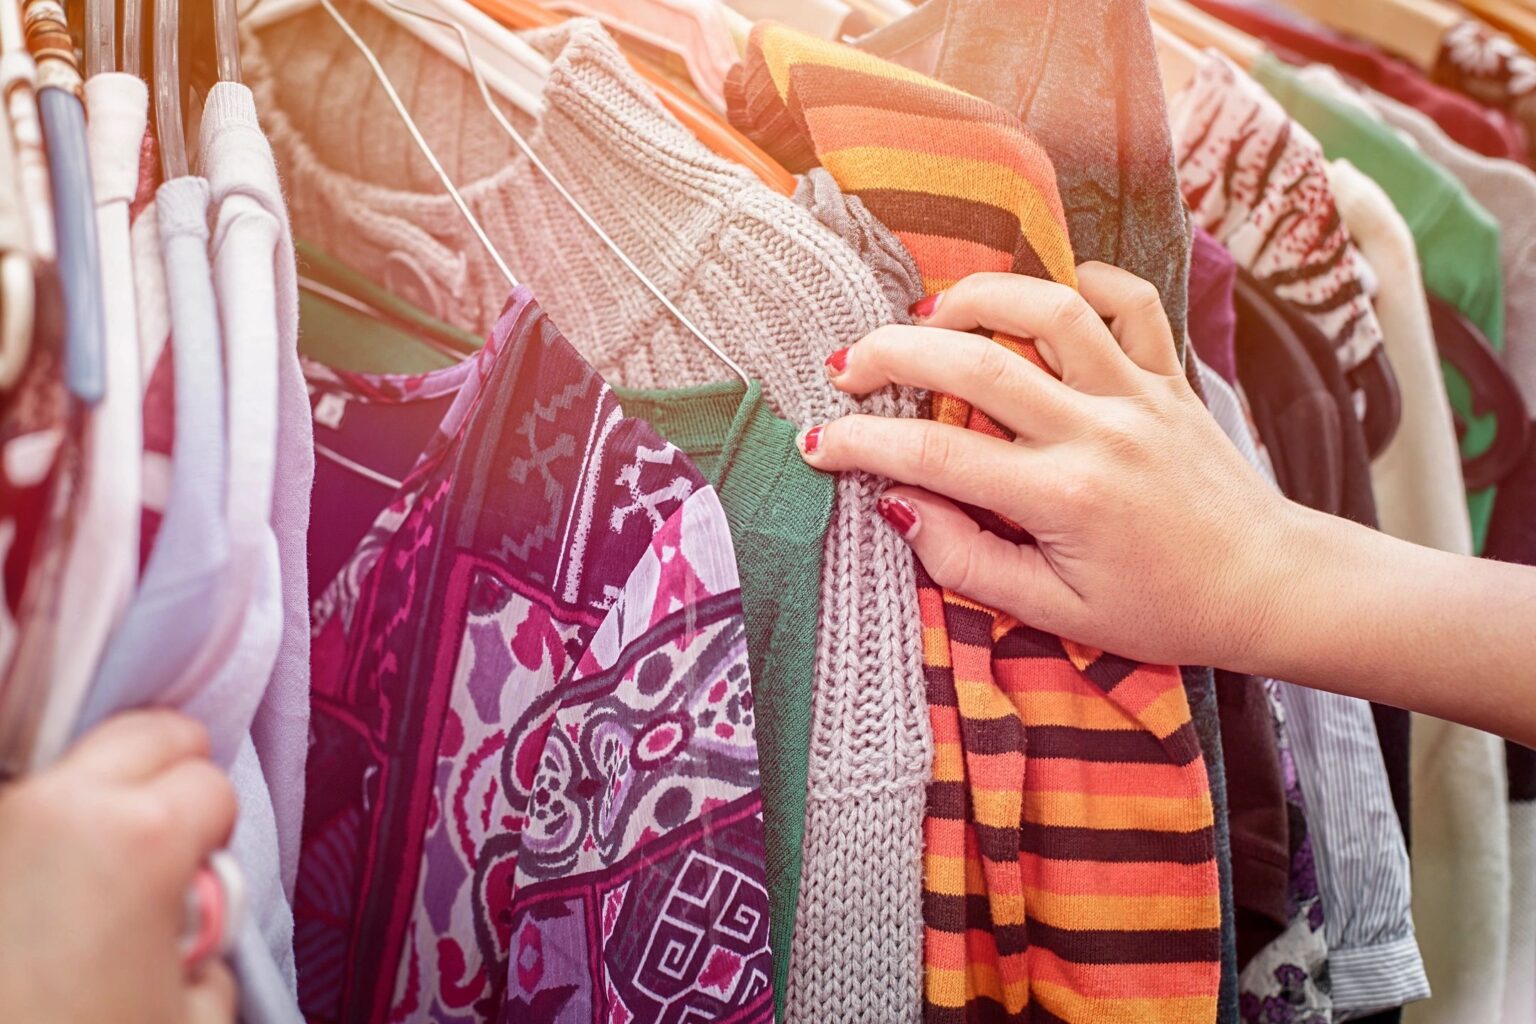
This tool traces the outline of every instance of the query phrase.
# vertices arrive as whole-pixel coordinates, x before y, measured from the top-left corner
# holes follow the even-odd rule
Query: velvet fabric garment
[[[936,752],[926,823],[926,1016],[933,1021],[962,1020],[978,1012],[1012,1020],[1079,1019],[1138,1010],[1165,1020],[1208,1020],[1215,1013],[1220,975],[1220,907],[1210,787],[1177,668],[1143,666],[1049,636],[925,581],[921,590]],[[975,270],[1013,270],[1071,283],[1076,279],[1064,221],[1047,157],[1012,117],[984,102],[897,66],[771,25],[758,27],[727,88],[732,120],[793,171],[819,164],[895,233],[913,254],[930,295]],[[1116,863],[1093,887],[1168,896],[1179,908],[1149,931],[1144,917],[1109,912],[1076,882],[1083,859]],[[1006,437],[999,425],[952,396],[936,396],[934,418]],[[1112,797],[1128,777],[1141,777],[1166,807],[1154,814],[1146,800],[1128,805]],[[1167,978],[1152,995],[1142,982],[1152,961]],[[1000,336],[998,341],[1039,362],[1032,345]],[[1018,529],[991,516],[985,524],[1019,539]],[[1041,900],[1039,916],[1025,918],[1025,899]],[[1122,952],[1103,963],[1105,943]],[[1180,965],[1166,965],[1174,948]]]
[[[1290,498],[1320,511],[1339,516],[1344,510],[1343,484],[1346,443],[1334,396],[1278,305],[1256,285],[1250,275],[1240,275],[1234,292],[1237,320],[1236,348],[1239,377],[1248,395],[1258,433],[1270,455],[1280,489]]]
[[[861,48],[914,69],[1013,113],[1045,150],[1054,167],[1073,251],[1078,261],[1099,261],[1119,266],[1157,285],[1179,345],[1185,337],[1189,231],[1179,192],[1161,80],[1149,22],[1143,0],[930,0],[915,12],[860,41]]]
[[[349,563],[315,604],[313,732],[296,912],[301,993],[309,1020],[425,1021],[661,1018],[666,1013],[767,1023],[772,1018],[771,961],[751,691],[734,555],[718,498],[686,459],[642,424],[624,419],[611,393],[520,288],[477,359],[425,378],[312,377],[327,422],[345,424],[347,406],[453,395],[452,406],[400,491],[388,501]]]
[[[1405,744],[1384,750],[1377,718],[1386,720],[1388,735],[1397,736],[1405,711],[1373,708],[1364,701],[1280,682],[1276,691],[1291,723],[1290,740],[1311,817],[1318,883],[1328,912],[1327,933],[1335,1009],[1370,1012],[1426,997],[1428,989],[1413,927],[1408,858],[1400,818],[1406,812],[1406,792],[1401,809],[1391,784],[1392,774],[1406,781],[1409,751]],[[1317,438],[1336,436],[1338,479],[1329,482],[1314,472],[1291,477],[1292,486],[1321,488],[1286,495],[1307,504],[1316,499],[1332,505],[1319,509],[1375,527],[1375,516],[1364,438],[1331,347],[1301,314],[1290,310],[1241,273],[1238,288],[1247,306],[1268,306],[1278,318],[1270,338],[1240,336],[1240,371],[1259,412],[1287,390],[1282,383],[1289,373],[1296,381],[1307,380],[1310,405],[1283,405],[1259,418],[1261,433],[1283,422],[1287,431],[1265,437],[1278,467],[1319,447]],[[1274,361],[1285,351],[1292,369]],[[1387,758],[1395,762],[1396,772],[1388,771]],[[1328,433],[1308,437],[1321,427]],[[1283,416],[1300,409],[1303,416]]]
[[[1245,914],[1239,920],[1239,943],[1248,935],[1250,941],[1239,948],[1246,961],[1239,977],[1239,1013],[1242,1024],[1271,1024],[1277,1017],[1307,1024],[1326,1024],[1332,1017],[1324,907],[1319,891],[1305,802],[1290,742],[1285,710],[1278,698],[1279,684],[1267,679],[1260,681],[1274,729],[1274,745],[1284,795],[1287,840],[1283,930],[1255,950],[1251,940],[1272,929],[1268,899],[1256,919]],[[1241,454],[1273,486],[1277,486],[1273,468],[1264,455],[1253,425],[1238,394],[1216,373],[1197,359],[1196,363],[1213,417]],[[1235,298],[1247,331],[1265,330],[1245,287]],[[1246,795],[1230,806],[1249,806]]]

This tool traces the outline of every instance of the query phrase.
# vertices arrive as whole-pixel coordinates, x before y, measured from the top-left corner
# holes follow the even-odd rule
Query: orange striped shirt
[[[1220,970],[1220,907],[1210,788],[1177,667],[1144,665],[1064,641],[938,587],[920,572],[920,600],[935,752],[924,830],[925,1016],[931,1022],[991,1021],[1206,1024],[1215,1018]],[[1013,271],[1075,285],[1075,267],[1053,168],[1019,121],[990,104],[879,58],[762,23],[726,86],[732,121],[796,173],[819,163],[909,247],[931,295],[978,271]],[[1010,438],[998,423],[953,396],[935,396],[936,420]],[[975,512],[982,526],[1024,543],[1028,534],[994,514]],[[1031,342],[999,335],[996,340],[1043,366]]]

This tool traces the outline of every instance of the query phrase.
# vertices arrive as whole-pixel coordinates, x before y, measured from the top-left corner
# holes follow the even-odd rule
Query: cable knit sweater
[[[898,313],[874,271],[813,215],[707,151],[665,114],[595,22],[577,20],[526,37],[553,61],[541,123],[520,126],[541,158],[626,251],[703,331],[745,366],[783,417],[802,425],[858,409],[886,415],[916,415],[919,395],[894,389],[859,404],[835,392],[824,376],[822,359]],[[859,473],[841,476],[825,552],[814,698],[802,891],[789,986],[790,1020],[916,1021],[920,1006],[922,818],[932,755],[922,670],[920,622],[911,553],[872,509],[885,481]],[[287,179],[295,231],[438,317],[483,331],[510,292],[410,142],[364,63],[322,10],[282,22],[245,41],[245,70]],[[605,378],[633,388],[675,387],[720,379],[726,372],[597,241],[490,121],[468,76],[371,11],[352,9],[349,17],[372,46],[439,156],[512,269]]]

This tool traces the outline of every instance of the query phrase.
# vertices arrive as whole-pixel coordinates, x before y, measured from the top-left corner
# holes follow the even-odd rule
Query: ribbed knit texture
[[[811,469],[795,450],[796,427],[772,415],[765,405],[760,387],[729,382],[687,389],[615,391],[627,416],[647,421],[663,437],[688,455],[717,491],[737,550],[751,679],[762,801],[766,879],[769,894],[776,1019],[783,1019],[801,876],[812,702],[823,550],[835,494],[834,478]]]
[[[884,415],[915,416],[919,396],[899,388],[857,403],[833,389],[821,366],[827,354],[901,315],[864,262],[807,212],[708,151],[666,114],[595,23],[580,19],[525,37],[552,60],[542,121],[522,127],[534,150],[666,295],[758,380],[776,413],[802,427],[857,410]],[[789,985],[789,1020],[885,1023],[917,1020],[920,1012],[922,814],[933,755],[921,659],[921,632],[911,551],[875,514],[874,503],[889,483],[863,473],[842,473],[824,551],[801,892]],[[322,10],[276,24],[243,45],[244,67],[287,180],[296,232],[441,319],[478,331],[489,327],[509,291],[402,129],[367,67]],[[371,45],[506,260],[587,359],[613,384],[650,388],[710,383],[727,372],[605,249],[495,126],[467,75],[370,9],[352,7],[348,16]]]
[[[1041,633],[934,584],[920,571],[924,647],[935,741],[934,777],[925,824],[925,1014],[928,1020],[1211,1021],[1219,982],[1219,905],[1210,789],[1177,668],[1143,666]],[[1050,163],[1011,115],[895,65],[773,25],[760,24],[726,87],[732,121],[794,171],[819,164],[893,230],[913,254],[931,294],[976,270],[1016,271],[1074,284],[1075,268]],[[934,418],[1003,437],[1004,428],[952,396],[935,396]],[[998,335],[997,340],[1043,366],[1032,344]],[[997,517],[979,517],[984,524],[1018,540],[1023,533]]]

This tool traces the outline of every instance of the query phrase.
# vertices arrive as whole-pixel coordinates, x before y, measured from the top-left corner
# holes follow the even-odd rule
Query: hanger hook
[[[419,150],[424,155],[481,244],[494,262],[498,270],[513,289],[520,284],[506,264],[420,131],[373,51],[330,0],[318,0],[322,6],[363,55]]]
[[[675,318],[687,330],[732,371],[749,388],[752,382],[744,369],[720,347],[703,333],[650,279],[603,229],[548,168],[496,104],[484,80],[466,30],[456,21],[408,6],[395,0],[381,0],[384,4],[400,12],[447,28],[454,32],[464,53],[466,64],[489,111],[522,153],[599,239]],[[330,0],[320,0],[328,6]]]

